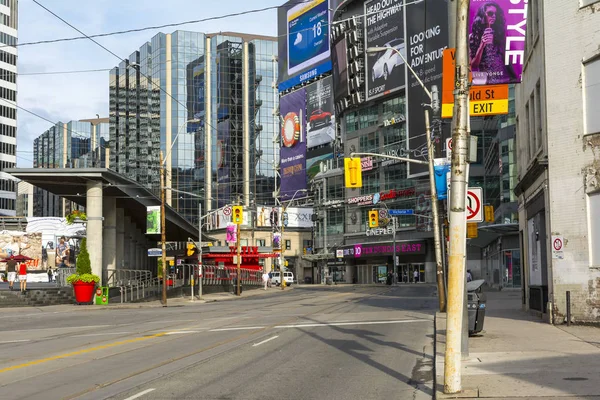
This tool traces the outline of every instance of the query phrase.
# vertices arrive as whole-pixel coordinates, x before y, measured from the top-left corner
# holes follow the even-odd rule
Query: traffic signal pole
[[[241,262],[241,258],[240,237],[240,225],[242,224],[237,224],[236,235],[237,257],[237,296],[241,296],[240,287],[240,280]]]
[[[161,207],[161,228],[162,266],[162,303],[163,307],[167,307],[167,288],[166,245],[166,226],[165,203],[165,173],[163,163],[163,154],[161,150],[160,155],[160,185]]]

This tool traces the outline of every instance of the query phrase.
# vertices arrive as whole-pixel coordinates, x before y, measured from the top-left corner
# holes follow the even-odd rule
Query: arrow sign
[[[390,209],[388,212],[390,216],[413,215],[414,214],[414,210],[412,209]]]

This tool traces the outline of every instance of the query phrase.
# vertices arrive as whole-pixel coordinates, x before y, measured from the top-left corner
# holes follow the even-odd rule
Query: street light
[[[283,291],[286,285],[283,272],[284,261],[285,263],[284,257],[285,243],[283,238],[284,230],[284,225],[283,221],[284,219],[284,215],[287,209],[287,205],[286,205],[279,201],[282,207],[281,217],[282,221],[281,228],[281,234],[280,238],[281,242],[280,265],[280,275],[281,287]],[[292,202],[295,198],[298,193],[303,192],[307,192],[307,189],[300,189],[296,190],[292,197],[288,202],[288,204]]]
[[[439,225],[438,207],[437,192],[435,184],[434,161],[434,155],[431,137],[431,132],[429,118],[429,111],[428,107],[424,107],[424,112],[428,152],[428,163],[430,186],[432,200],[432,208],[434,232],[434,242],[436,261],[437,284],[438,290],[440,311],[443,312],[446,308],[446,297],[444,281],[441,252],[441,241]],[[431,107],[436,114],[439,110],[438,88],[434,85],[430,91],[426,88],[423,82],[407,61],[403,54],[396,48],[389,46],[383,47],[368,47],[367,53],[377,52],[391,50],[398,54],[412,74],[416,79],[429,98]],[[408,162],[414,162],[419,160],[413,160],[407,159]]]

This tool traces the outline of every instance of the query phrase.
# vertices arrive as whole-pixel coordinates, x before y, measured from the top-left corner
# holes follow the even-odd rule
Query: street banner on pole
[[[528,3],[527,0],[470,0],[469,23],[469,59],[474,85],[507,84],[521,83],[524,55]]]
[[[161,223],[160,225],[161,217],[161,206],[147,206],[147,229],[146,234],[161,234]]]

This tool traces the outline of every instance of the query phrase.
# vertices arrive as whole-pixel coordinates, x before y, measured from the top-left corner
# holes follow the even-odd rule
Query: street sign
[[[484,116],[504,114],[508,114],[508,85],[489,85],[485,86],[472,86],[469,92],[470,116]],[[452,118],[454,105],[455,75],[455,49],[444,49],[442,65],[442,102],[441,113],[442,118]]]
[[[343,249],[337,249],[336,252],[336,257],[339,258],[343,258],[344,253]]]
[[[162,255],[162,249],[160,248],[151,248],[149,249],[148,250],[148,257],[161,257]]]
[[[451,160],[452,150],[452,138],[447,138],[446,141],[446,158],[447,160]]]
[[[226,206],[228,207],[223,208],[223,214],[226,216],[230,216],[232,212],[232,207],[230,206]]]
[[[552,258],[555,259],[563,259],[564,257],[563,246],[564,248],[564,240],[562,236],[554,236],[553,234],[552,239]]]
[[[483,222],[483,208],[482,204],[483,196],[483,189],[480,187],[469,187],[467,192],[466,207],[467,222]]]
[[[389,209],[388,212],[390,216],[413,215],[414,214],[414,210],[412,209]]]

